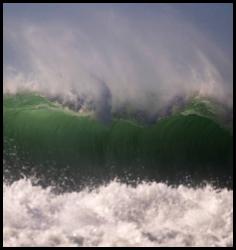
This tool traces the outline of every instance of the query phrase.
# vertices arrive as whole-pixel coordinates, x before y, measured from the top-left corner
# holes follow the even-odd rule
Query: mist
[[[37,10],[35,6],[30,14],[12,18],[5,7],[4,12],[4,70],[3,91],[13,93],[24,90],[36,91],[49,96],[59,96],[66,100],[75,101],[78,96],[83,96],[95,102],[99,115],[105,119],[109,120],[111,110],[117,110],[125,105],[146,111],[152,114],[159,110],[177,96],[190,96],[194,94],[214,97],[230,106],[233,102],[233,74],[231,48],[222,46],[207,29],[188,19],[186,15],[173,5],[165,5],[157,4],[154,9],[146,7],[142,10],[142,6],[123,9],[117,5],[104,5],[90,7],[81,5],[74,6],[74,10],[70,12],[59,10],[52,11],[44,18],[32,17]],[[37,11],[42,12],[42,6]]]

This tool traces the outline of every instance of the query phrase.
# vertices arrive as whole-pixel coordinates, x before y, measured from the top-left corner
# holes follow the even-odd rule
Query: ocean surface
[[[80,112],[49,98],[36,93],[22,93],[14,95],[5,94],[3,105],[3,135],[4,139],[3,162],[4,181],[3,198],[3,246],[233,246],[233,193],[232,189],[233,155],[233,132],[223,108],[208,100],[195,99],[183,107],[157,115],[154,122],[145,122],[146,118],[138,119],[135,115],[124,113],[114,114],[110,122],[100,121],[96,116],[88,112]]]

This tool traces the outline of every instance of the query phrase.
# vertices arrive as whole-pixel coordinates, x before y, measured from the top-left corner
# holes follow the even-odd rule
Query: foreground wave
[[[232,178],[233,161],[232,146],[232,131],[221,122],[208,107],[197,101],[180,112],[173,113],[151,124],[141,123],[132,117],[119,115],[114,117],[109,123],[103,123],[91,113],[80,113],[64,107],[60,104],[37,94],[5,95],[3,104],[4,166],[3,211],[3,246],[160,246],[233,246],[233,203]]]
[[[53,193],[50,188],[44,189],[40,186],[33,186],[30,180],[22,179],[10,185],[4,184],[3,197],[3,242],[4,246],[84,246],[213,246],[233,246],[233,192],[226,189],[216,190],[209,186],[197,189],[181,186],[174,188],[162,183],[142,183],[134,187],[113,181],[92,191],[85,189],[79,192],[66,193],[58,195]]]
[[[121,179],[134,179],[164,181],[175,184],[182,184],[188,175],[191,181],[198,184],[205,180],[214,182],[219,186],[232,187],[232,136],[231,132],[213,119],[195,112],[183,112],[161,119],[153,125],[148,126],[131,119],[113,119],[110,124],[104,124],[96,119],[90,114],[83,114],[66,109],[59,104],[37,94],[4,95],[4,112],[3,116],[4,136],[4,161],[5,177],[9,176],[15,180],[23,174],[27,176],[35,173],[48,178],[40,178],[48,181],[49,179],[64,182],[69,181],[69,186],[90,180],[97,182],[108,181],[115,177]]]

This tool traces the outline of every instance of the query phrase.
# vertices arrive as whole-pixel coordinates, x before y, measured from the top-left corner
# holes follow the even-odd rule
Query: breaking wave
[[[5,177],[9,176],[15,180],[19,179],[22,174],[29,177],[36,173],[51,186],[49,180],[64,183],[68,181],[68,186],[77,188],[79,183],[87,183],[89,179],[99,184],[109,181],[116,177],[122,180],[135,180],[139,179],[165,182],[167,181],[171,184],[182,184],[186,181],[198,184],[204,181],[212,182],[219,187],[232,187],[232,135],[230,131],[209,115],[210,111],[198,108],[197,112],[192,112],[192,107],[180,112],[162,118],[152,124],[143,124],[131,117],[118,117],[114,116],[110,123],[106,124],[98,120],[90,113],[79,113],[64,107],[54,101],[36,94],[18,94],[16,95],[5,95],[4,100],[4,161]]]

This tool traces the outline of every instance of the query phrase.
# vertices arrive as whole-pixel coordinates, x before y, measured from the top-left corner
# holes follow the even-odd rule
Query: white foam
[[[172,188],[162,183],[143,183],[134,188],[114,181],[91,192],[84,190],[80,192],[67,193],[59,195],[54,194],[48,189],[44,189],[39,186],[33,186],[31,182],[23,179],[8,185],[4,184],[3,197],[3,226],[4,246],[233,246],[233,192],[225,189],[216,191],[209,186],[204,188],[194,189],[181,186],[177,188]]]

